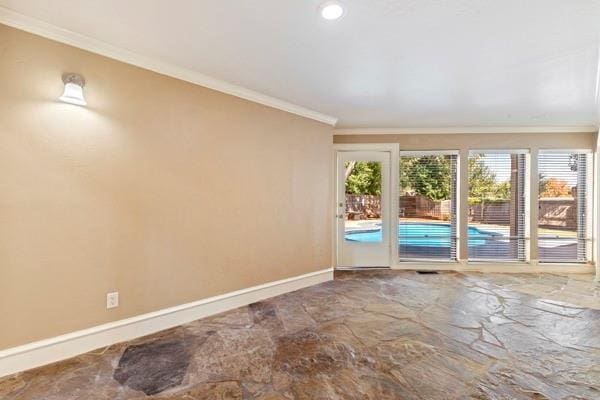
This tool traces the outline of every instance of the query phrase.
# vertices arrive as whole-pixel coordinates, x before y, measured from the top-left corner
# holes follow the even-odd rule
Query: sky
[[[566,181],[569,185],[574,186],[577,184],[577,173],[571,170],[569,164],[569,153],[562,153],[558,154],[540,154],[539,159],[538,170],[544,177],[549,178],[553,177],[560,180]],[[510,158],[510,154],[494,153],[485,154],[484,161],[485,165],[496,174],[496,178],[498,182],[502,182],[510,180],[510,171],[511,165]]]

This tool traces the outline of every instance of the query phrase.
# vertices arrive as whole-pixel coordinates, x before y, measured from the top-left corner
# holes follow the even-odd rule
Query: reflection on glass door
[[[389,266],[389,180],[390,154],[386,152],[362,152],[350,151],[338,153],[338,178],[337,201],[338,235],[338,265],[349,267]]]

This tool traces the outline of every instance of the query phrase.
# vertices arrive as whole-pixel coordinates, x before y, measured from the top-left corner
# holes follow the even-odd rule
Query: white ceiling
[[[0,5],[17,12],[130,51],[203,74],[339,118],[338,127],[355,128],[469,126],[533,126],[596,125],[598,121],[598,89],[600,30],[600,0],[341,0],[348,12],[340,21],[324,21],[317,12],[321,0],[0,0]]]

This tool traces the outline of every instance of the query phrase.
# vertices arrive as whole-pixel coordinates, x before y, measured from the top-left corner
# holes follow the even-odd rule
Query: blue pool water
[[[451,243],[451,228],[449,224],[408,223],[400,223],[398,231],[399,245],[406,246],[433,247],[450,247]],[[345,239],[349,241],[364,242],[382,242],[382,233],[381,228],[367,230],[349,231],[345,233]],[[486,243],[486,239],[497,236],[497,234],[480,230],[474,227],[468,227],[468,243],[469,247],[473,247],[482,245]]]

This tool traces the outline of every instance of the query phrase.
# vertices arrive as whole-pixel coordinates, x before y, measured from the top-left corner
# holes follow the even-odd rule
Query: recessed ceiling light
[[[320,9],[320,13],[323,18],[327,20],[336,20],[340,18],[345,14],[345,10],[341,3],[337,1],[327,1],[321,5]]]

